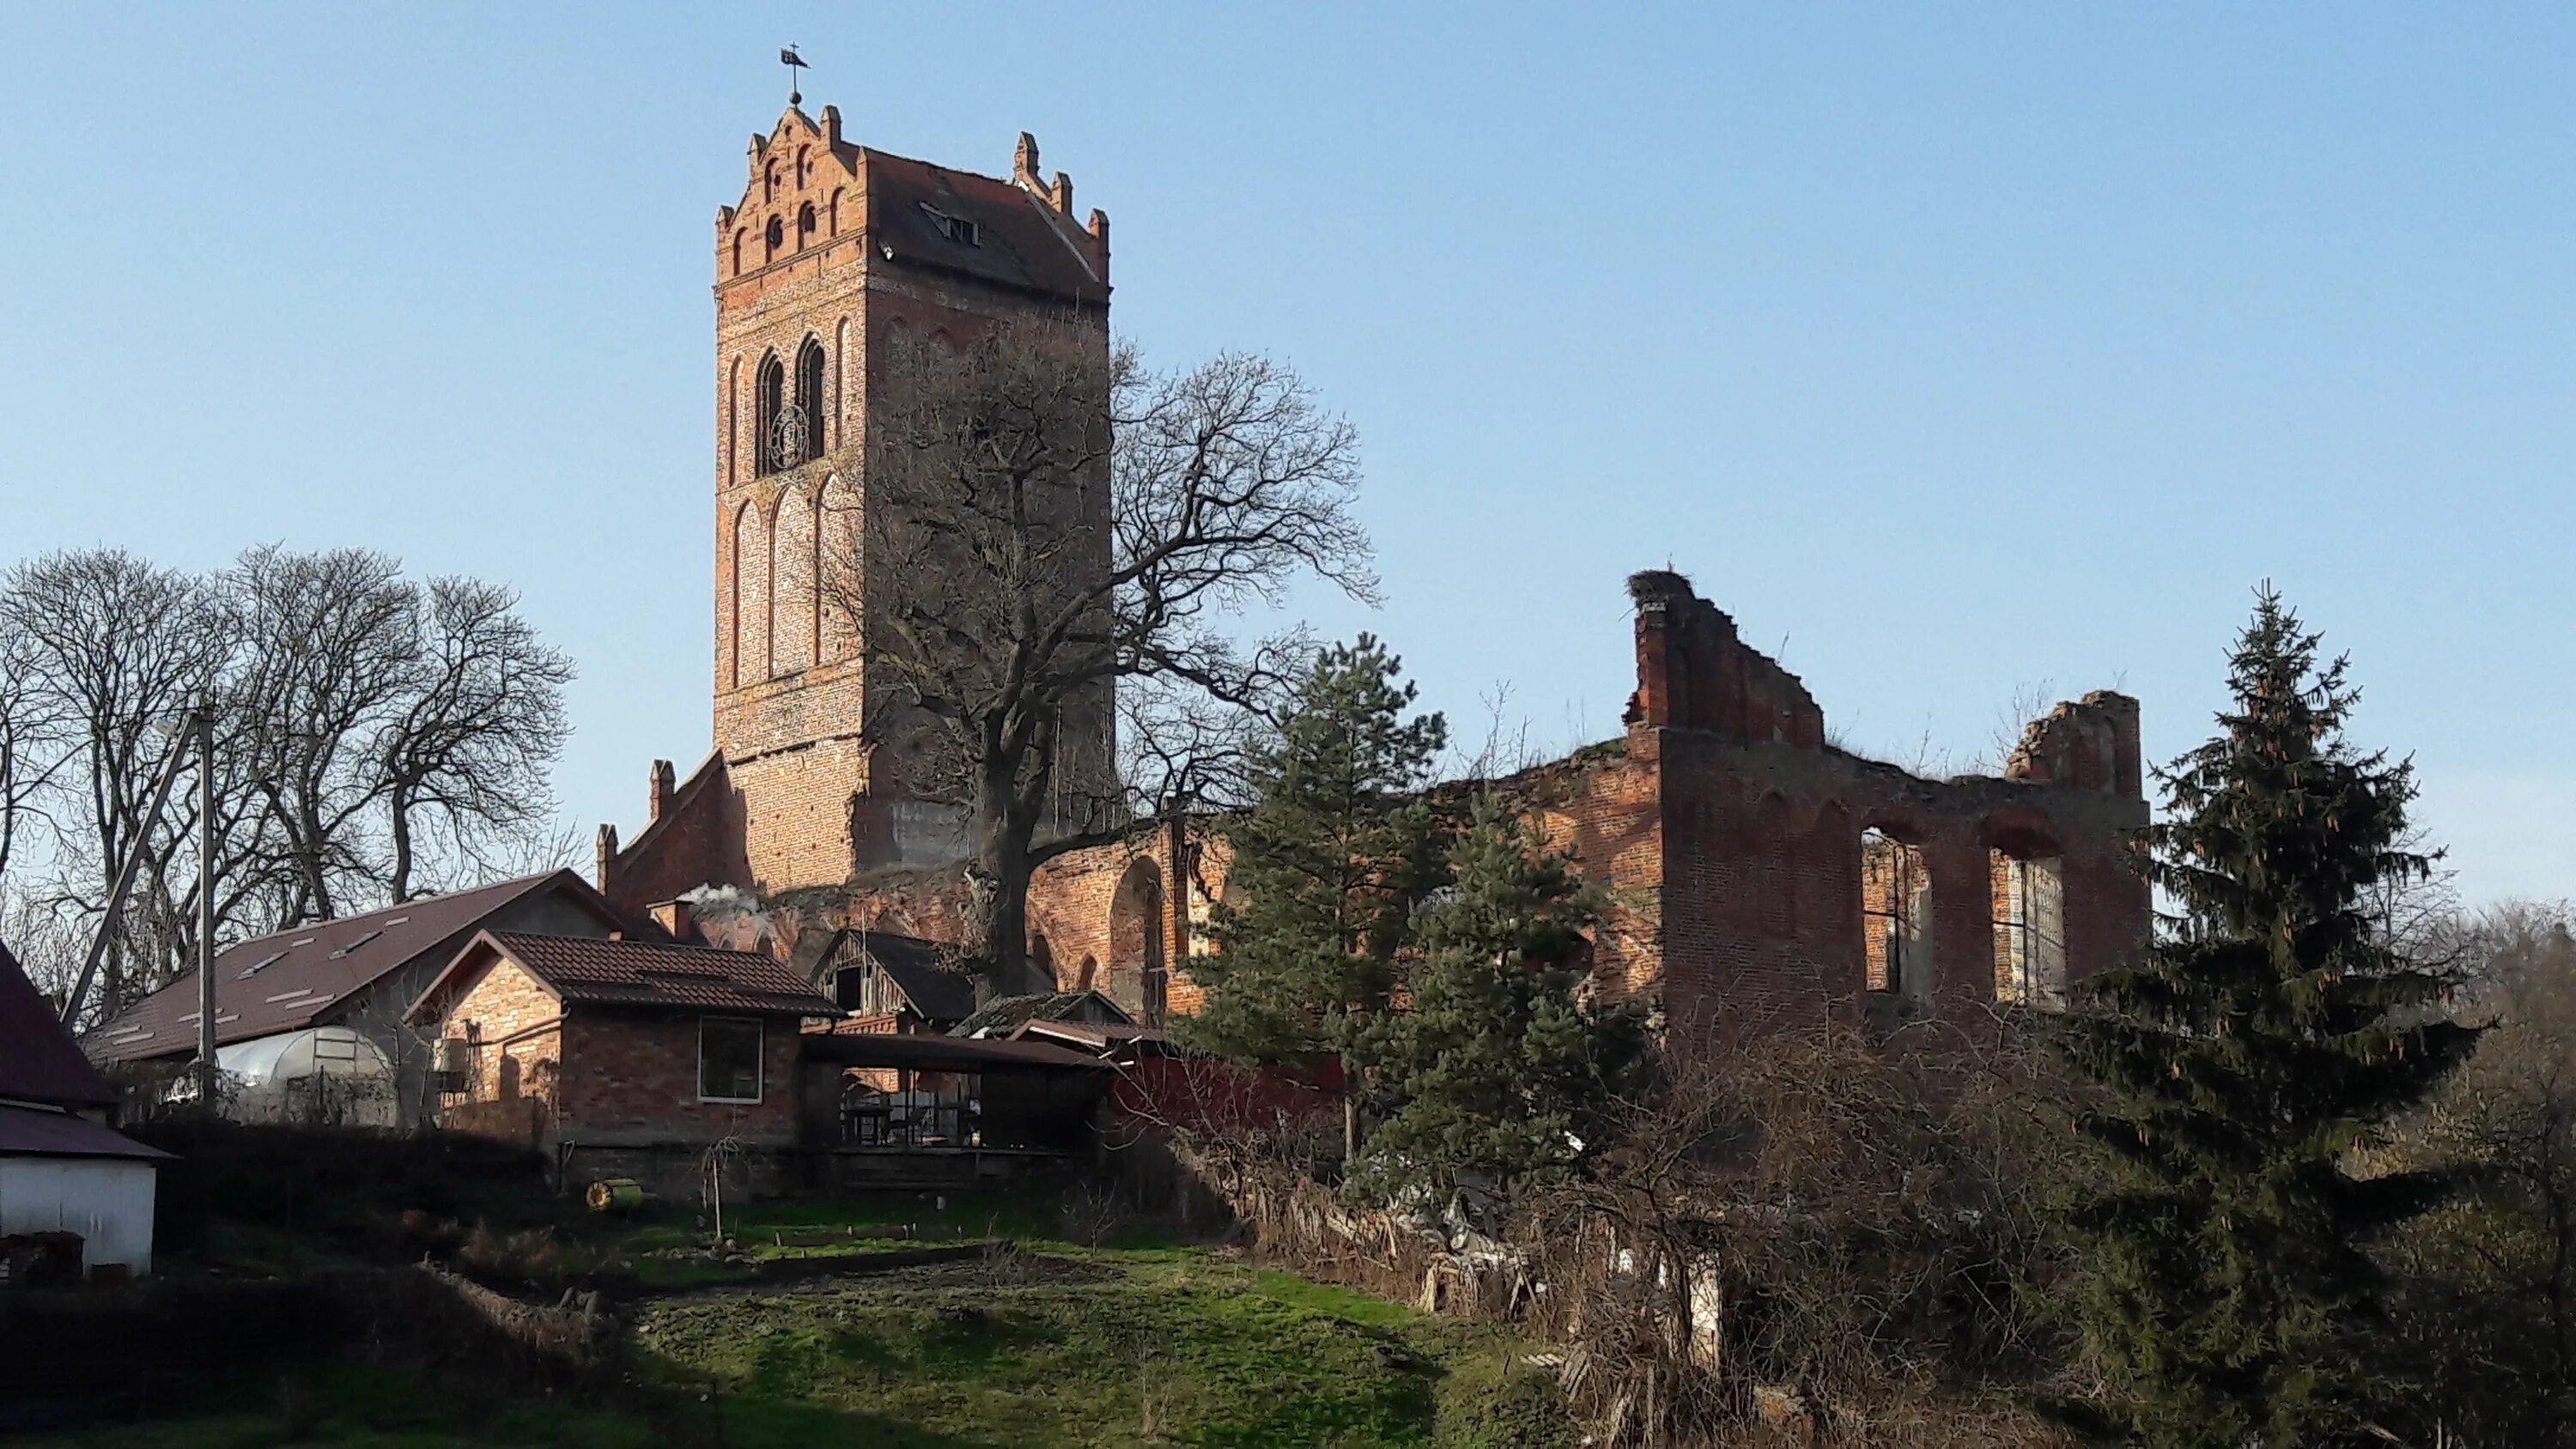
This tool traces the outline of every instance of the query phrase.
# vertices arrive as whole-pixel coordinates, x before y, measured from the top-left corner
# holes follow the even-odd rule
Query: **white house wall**
[[[0,1157],[0,1236],[39,1232],[69,1232],[83,1237],[85,1264],[123,1263],[138,1277],[150,1271],[156,1171],[150,1163],[106,1158]]]

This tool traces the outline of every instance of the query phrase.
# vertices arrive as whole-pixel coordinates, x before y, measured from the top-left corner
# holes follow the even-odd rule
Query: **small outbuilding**
[[[485,930],[475,934],[414,1004],[409,1015],[437,1035],[442,1125],[538,1145],[562,1163],[568,1180],[635,1177],[664,1195],[685,1196],[713,1159],[739,1186],[766,1193],[782,1182],[797,1145],[799,1044],[804,1020],[838,1016],[834,1003],[771,956],[655,941],[562,937]]]
[[[24,1280],[33,1271],[143,1276],[151,1269],[158,1164],[170,1155],[127,1138],[113,1128],[119,1095],[90,1062],[4,946],[0,944],[0,1287]]]

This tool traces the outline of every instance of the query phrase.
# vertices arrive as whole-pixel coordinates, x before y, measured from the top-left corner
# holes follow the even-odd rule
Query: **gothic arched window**
[[[803,432],[800,461],[820,456],[823,451],[826,404],[826,352],[819,340],[809,336],[798,355],[795,391],[796,403],[802,414]]]
[[[802,205],[799,210],[797,227],[799,248],[810,244],[817,225],[815,207],[809,202]]]
[[[784,365],[773,353],[761,362],[756,388],[756,431],[752,440],[757,462],[754,472],[756,476],[775,472],[781,463],[781,450],[778,445],[779,418],[786,402]]]

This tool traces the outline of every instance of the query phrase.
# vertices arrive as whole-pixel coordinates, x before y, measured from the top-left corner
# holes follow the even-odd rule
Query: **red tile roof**
[[[250,939],[216,957],[217,1042],[229,1043],[311,1025],[333,1005],[424,956],[439,959],[453,952],[460,939],[501,908],[546,889],[567,888],[589,897],[589,887],[569,871],[553,871]],[[192,971],[89,1035],[82,1045],[99,1061],[136,1060],[196,1050],[198,988]]]
[[[838,1008],[782,963],[765,954],[654,942],[573,938],[484,931],[458,960],[463,961],[487,944],[534,975],[567,1004],[609,1005],[793,1016],[838,1016]]]
[[[68,1030],[60,1024],[56,1008],[35,988],[4,944],[0,944],[0,1097],[67,1106],[115,1105],[118,1095],[83,1054]]]
[[[26,1108],[0,1107],[0,1155],[25,1156],[96,1157],[172,1160],[172,1154],[138,1143],[100,1124],[65,1113]]]

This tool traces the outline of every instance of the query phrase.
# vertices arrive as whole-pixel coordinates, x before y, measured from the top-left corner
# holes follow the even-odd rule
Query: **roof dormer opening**
[[[945,212],[925,202],[921,204],[922,209],[947,240],[966,246],[980,246],[980,229],[974,220]]]

